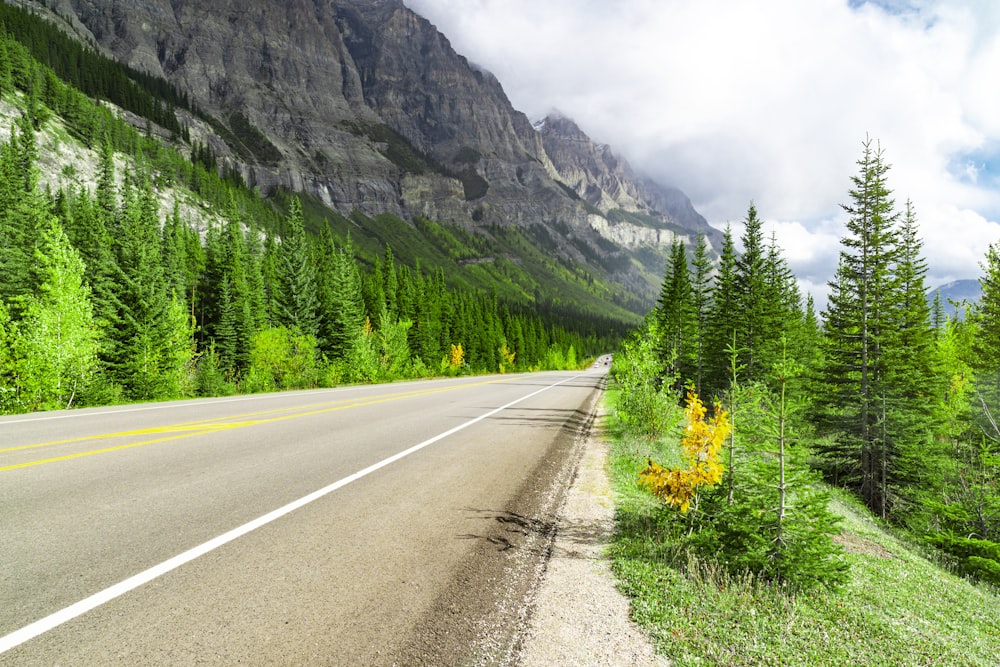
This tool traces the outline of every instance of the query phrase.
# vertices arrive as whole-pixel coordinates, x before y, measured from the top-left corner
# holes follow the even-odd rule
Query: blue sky
[[[822,300],[836,265],[844,221],[842,210],[865,136],[878,140],[892,169],[888,177],[899,207],[911,199],[921,226],[932,286],[964,278],[978,278],[988,245],[1000,241],[1000,2],[991,0],[629,0],[403,0],[437,26],[460,54],[498,76],[514,106],[535,120],[555,109],[576,120],[594,140],[610,144],[635,166],[663,183],[682,188],[713,226],[732,224],[737,234],[751,200],[774,232],[804,287]]]

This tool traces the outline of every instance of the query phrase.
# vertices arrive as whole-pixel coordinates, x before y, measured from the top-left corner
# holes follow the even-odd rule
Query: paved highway
[[[575,464],[579,432],[587,423],[607,370],[602,365],[582,373],[545,373],[442,380],[0,417],[0,664],[32,665],[195,664],[408,665],[507,664],[515,653],[528,598],[543,569],[555,510]]]

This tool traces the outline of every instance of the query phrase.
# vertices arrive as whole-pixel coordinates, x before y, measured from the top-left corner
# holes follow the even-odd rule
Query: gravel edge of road
[[[627,666],[668,667],[672,661],[655,654],[652,641],[629,617],[629,601],[616,587],[606,550],[614,528],[614,496],[607,473],[608,445],[599,430],[606,412],[599,405],[593,425],[582,437],[583,450],[573,482],[558,513],[555,539],[543,578],[535,594],[533,607],[516,664],[520,667],[539,667],[557,665],[580,667],[608,667]]]

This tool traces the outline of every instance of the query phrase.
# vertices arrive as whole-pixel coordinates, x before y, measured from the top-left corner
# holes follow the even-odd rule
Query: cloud
[[[888,177],[899,205],[911,198],[919,216],[932,285],[947,279],[977,277],[986,246],[1000,236],[1000,85],[1000,4],[990,0],[771,0],[765,4],[729,0],[485,0],[405,0],[409,6],[436,24],[460,53],[497,75],[515,107],[536,119],[555,108],[573,118],[594,140],[610,144],[635,166],[660,181],[681,188],[715,227],[742,220],[751,199],[764,219],[772,221],[791,264],[803,282],[823,286],[835,271],[842,211],[865,137],[876,137],[892,167]]]

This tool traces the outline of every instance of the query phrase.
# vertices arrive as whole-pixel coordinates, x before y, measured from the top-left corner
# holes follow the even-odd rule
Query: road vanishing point
[[[53,412],[0,417],[0,665],[504,665],[514,659],[554,533],[555,512],[570,481],[607,372],[603,366],[586,371],[474,377]]]

